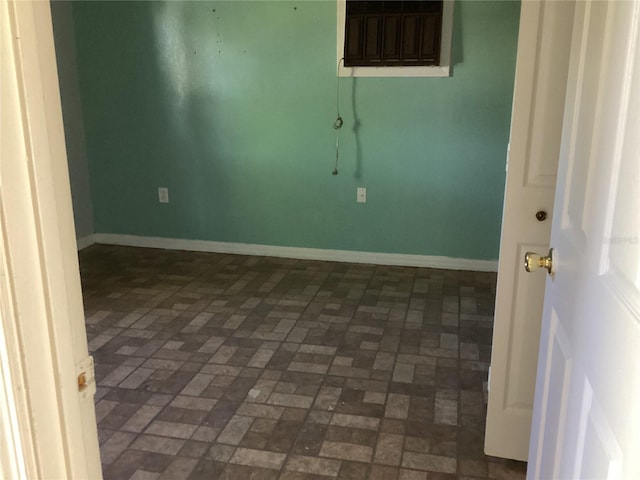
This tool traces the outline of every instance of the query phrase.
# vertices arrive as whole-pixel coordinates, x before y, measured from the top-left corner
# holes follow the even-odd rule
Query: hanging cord
[[[340,63],[344,61],[344,58],[341,58],[338,62],[338,66],[336,88],[336,108],[337,116],[334,122],[333,127],[336,131],[336,147],[335,164],[332,173],[334,176],[338,174],[339,150],[340,132],[343,125],[343,120],[340,114],[340,77],[339,73]]]

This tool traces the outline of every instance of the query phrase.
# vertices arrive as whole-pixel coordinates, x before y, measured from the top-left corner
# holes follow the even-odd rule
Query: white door
[[[613,1],[577,2],[575,14],[557,190],[551,241],[555,274],[547,279],[528,473],[531,479],[640,479],[640,59],[640,1]]]
[[[99,479],[101,474],[93,395],[95,388],[91,359],[88,354],[78,266],[50,10],[49,2],[0,2],[0,58],[1,66],[0,99],[0,376],[0,478],[65,479]]]
[[[574,6],[573,2],[537,0],[522,2],[508,162],[500,252],[485,441],[485,453],[494,456],[526,460],[528,455],[544,289],[544,277],[527,275],[522,266],[522,258],[527,250],[548,250],[549,246],[568,68]]]

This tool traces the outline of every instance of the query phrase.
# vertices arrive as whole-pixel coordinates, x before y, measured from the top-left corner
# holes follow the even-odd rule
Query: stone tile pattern
[[[95,402],[105,479],[407,479],[524,479],[526,464],[488,457],[483,454],[487,370],[489,366],[496,274],[283,259],[94,245],[80,253],[80,259],[89,346],[95,360],[98,386]]]

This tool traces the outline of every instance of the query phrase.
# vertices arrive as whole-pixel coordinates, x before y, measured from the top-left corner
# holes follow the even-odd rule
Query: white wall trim
[[[306,248],[224,242],[153,237],[111,234],[94,234],[94,243],[103,244],[193,251],[279,257],[299,259],[386,265],[436,268],[443,269],[496,272],[498,267],[498,260],[482,260],[434,256],[404,254]]]
[[[96,243],[95,237],[94,233],[83,237],[77,238],[76,242],[77,244],[77,250],[80,251]]]

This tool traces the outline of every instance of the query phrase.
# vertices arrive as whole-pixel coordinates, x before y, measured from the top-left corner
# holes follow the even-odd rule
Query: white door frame
[[[91,359],[88,354],[76,247],[52,25],[49,2],[2,1],[0,1],[2,82],[1,86],[0,199],[0,320],[2,328],[0,335],[0,442],[1,476],[9,478],[102,478],[93,397],[95,386]],[[84,372],[85,385],[79,388],[79,376]]]
[[[640,99],[640,1],[609,1],[577,2],[575,14],[555,210],[551,241],[554,251],[551,274],[536,272],[547,277],[528,471],[529,479],[640,479],[640,288]]]

